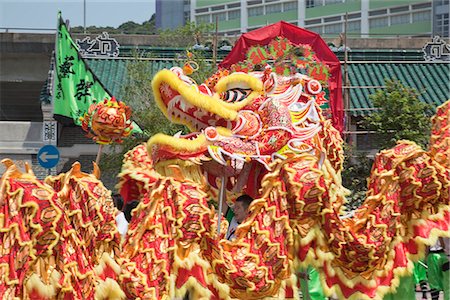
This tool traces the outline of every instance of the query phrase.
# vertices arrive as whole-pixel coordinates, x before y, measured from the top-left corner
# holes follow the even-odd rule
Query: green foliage
[[[363,124],[365,128],[376,132],[381,149],[387,149],[393,147],[398,140],[405,139],[415,142],[425,148],[429,139],[430,129],[430,116],[427,114],[432,111],[430,106],[420,101],[418,92],[412,88],[406,87],[397,80],[386,80],[386,88],[378,91],[374,94],[370,96],[374,106],[379,109],[363,119]],[[370,175],[372,161],[367,157],[367,153],[361,152],[356,153],[355,149],[347,145],[345,149],[346,156],[342,173],[343,185],[353,192],[348,198],[347,208],[351,210],[359,207],[365,199],[367,188],[367,179]]]
[[[208,78],[217,71],[217,65],[213,65],[210,60],[206,58],[204,51],[192,50],[194,51],[187,51],[187,55],[178,58],[175,64],[181,67],[186,63],[191,63],[189,64],[193,65],[197,64],[198,68],[194,73],[188,76],[193,79],[197,84],[201,84]]]
[[[140,60],[137,58],[127,66],[128,81],[123,87],[122,100],[133,109],[132,119],[138,124],[143,131],[143,134],[137,134],[125,139],[123,144],[119,145],[113,146],[113,152],[108,154],[103,154],[100,164],[102,173],[106,174],[108,178],[116,178],[121,168],[123,155],[129,150],[139,144],[147,141],[152,136],[160,132],[165,134],[172,135],[181,130],[185,132],[188,130],[182,126],[173,124],[164,116],[155,103],[151,85],[153,75],[151,71],[151,63],[146,60]]]
[[[409,140],[415,142],[423,147],[427,145],[429,139],[430,129],[430,115],[426,114],[431,112],[431,107],[427,104],[420,101],[418,92],[414,89],[404,86],[399,80],[386,80],[386,88],[375,93],[369,96],[375,108],[380,108],[364,119],[363,125],[366,129],[376,131],[381,141],[380,148],[390,148],[395,145],[396,141],[403,139]]]
[[[344,164],[342,172],[342,182],[345,187],[349,189],[352,193],[351,195],[347,197],[346,209],[350,211],[355,209],[361,205],[366,198],[367,184],[367,178],[369,177],[371,168],[373,161],[368,157],[366,152],[357,152],[355,148],[347,144],[344,147],[345,155]]]
[[[161,44],[173,47],[179,47],[184,46],[188,47],[192,46],[196,44],[200,45],[205,42],[203,40],[205,36],[213,30],[214,26],[213,24],[204,24],[204,23],[196,25],[194,22],[190,22],[185,25],[175,29],[171,29],[163,30],[159,32],[159,38]]]
[[[157,33],[155,22],[155,14],[153,14],[149,21],[145,21],[141,24],[136,23],[132,21],[125,22],[116,28],[108,26],[106,27],[102,27],[90,26],[86,28],[86,32],[90,34],[100,34],[103,32],[107,32],[110,34],[143,34],[152,35]],[[83,26],[77,26],[71,28],[71,33],[84,33],[84,29]]]
[[[132,119],[138,124],[143,131],[143,134],[136,134],[125,139],[123,144],[114,146],[112,153],[102,155],[100,165],[104,178],[116,178],[121,169],[123,155],[129,150],[141,143],[148,141],[149,138],[157,133],[162,133],[172,135],[179,131],[186,133],[189,132],[186,127],[172,123],[165,117],[156,104],[151,86],[151,82],[154,75],[151,68],[151,61],[147,60],[143,60],[136,56],[135,58],[127,67],[127,82],[123,86],[122,96],[121,100],[131,107],[133,111]],[[181,66],[187,61],[195,61],[200,68],[190,76],[197,82],[201,83],[213,73],[217,66],[213,66],[204,59],[201,52],[193,52],[188,56],[179,59],[175,64]]]

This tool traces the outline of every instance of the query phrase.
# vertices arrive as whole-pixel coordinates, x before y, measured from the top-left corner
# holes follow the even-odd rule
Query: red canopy
[[[228,68],[233,64],[246,59],[246,52],[251,46],[258,45],[267,45],[272,40],[277,37],[282,37],[286,38],[295,45],[304,44],[310,45],[319,60],[325,63],[330,68],[330,76],[328,82],[330,108],[331,108],[333,124],[341,133],[344,127],[344,120],[343,103],[341,86],[342,82],[340,62],[319,34],[301,28],[283,21],[274,24],[243,34],[238,40],[229,55],[220,63],[220,67]]]

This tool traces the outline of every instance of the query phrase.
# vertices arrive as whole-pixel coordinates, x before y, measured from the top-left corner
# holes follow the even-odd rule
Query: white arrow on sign
[[[58,159],[59,156],[56,154],[48,154],[48,152],[43,152],[39,157],[39,159],[45,163],[49,161],[47,160]]]

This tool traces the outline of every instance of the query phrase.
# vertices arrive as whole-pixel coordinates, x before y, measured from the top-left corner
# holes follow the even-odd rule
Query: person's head
[[[123,200],[121,195],[119,194],[113,194],[112,196],[115,207],[120,211],[122,211],[123,207]]]
[[[233,212],[234,212],[237,223],[240,223],[247,217],[248,213],[248,208],[250,204],[253,200],[249,195],[243,194],[245,195],[242,195],[237,198],[233,207]]]
[[[134,200],[127,203],[126,204],[123,211],[126,219],[130,224],[130,222],[132,218],[132,213],[131,215],[132,210],[138,206],[140,201]]]

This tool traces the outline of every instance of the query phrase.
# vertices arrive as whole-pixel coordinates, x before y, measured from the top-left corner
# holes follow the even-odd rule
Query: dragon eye
[[[223,101],[230,102],[239,102],[247,98],[251,91],[250,89],[234,88],[221,93],[220,97]]]

